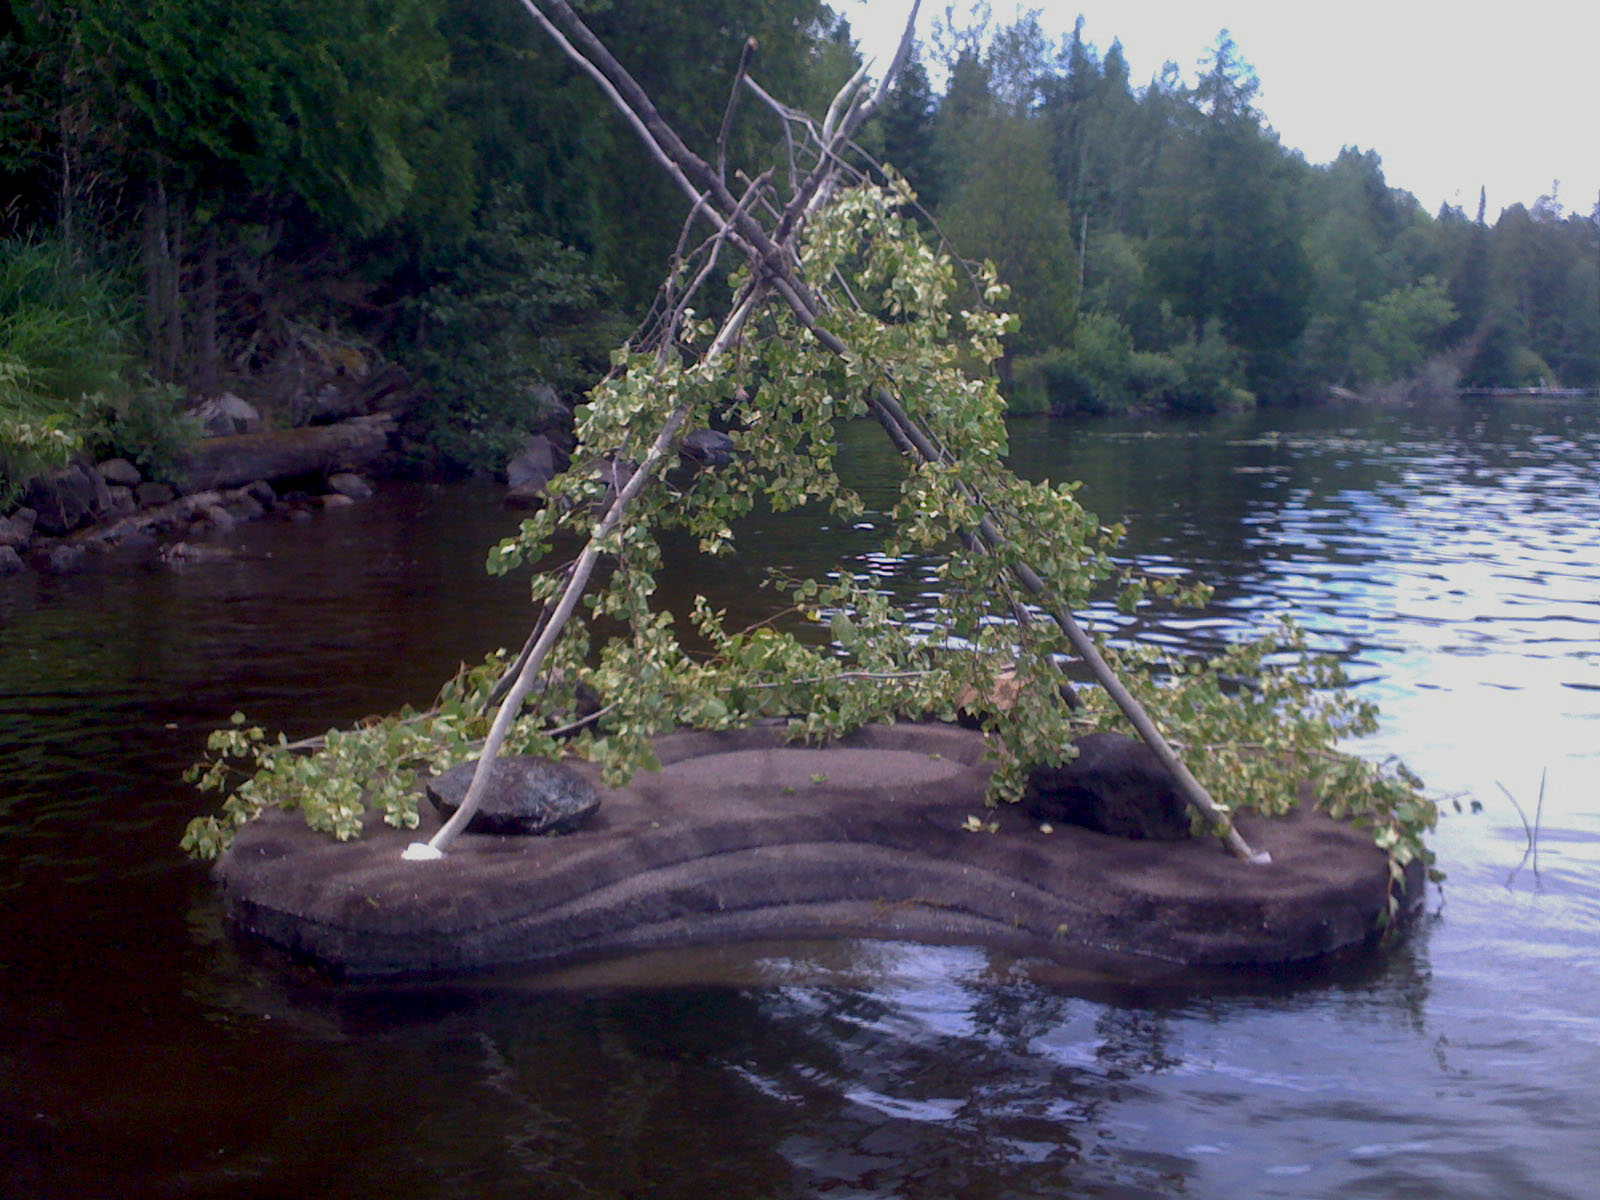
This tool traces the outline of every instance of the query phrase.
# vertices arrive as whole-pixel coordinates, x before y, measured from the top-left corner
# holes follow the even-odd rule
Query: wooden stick
[[[1126,688],[1069,610],[1051,601],[1046,609],[1099,683],[1174,778],[1184,796],[1219,833],[1232,853],[1251,862],[1270,862],[1270,856],[1254,850],[1238,833],[1228,814],[1186,767],[1144,708]],[[910,446],[923,462],[943,461],[947,454],[913,421],[887,389],[879,387],[869,394],[868,403],[898,446]],[[792,309],[823,346],[844,357],[849,348],[829,330],[818,324],[800,297],[787,289],[786,281],[779,281],[776,289],[790,301]],[[1029,593],[1049,600],[1049,590],[1044,580],[1025,563],[1017,563],[1011,570]],[[986,545],[997,549],[1005,539],[990,516],[981,518],[978,534]]]
[[[535,644],[522,663],[514,683],[499,708],[479,756],[468,790],[456,812],[427,843],[412,843],[402,856],[410,860],[438,860],[466,827],[481,805],[491,768],[518,713],[537,680],[539,670],[571,618],[602,555],[601,544],[623,521],[632,503],[642,493],[664,461],[676,453],[676,442],[692,406],[686,403],[673,408],[636,471],[621,488],[570,570],[568,581]],[[713,362],[734,344],[745,323],[765,293],[764,286],[750,285],[706,352],[706,361]]]

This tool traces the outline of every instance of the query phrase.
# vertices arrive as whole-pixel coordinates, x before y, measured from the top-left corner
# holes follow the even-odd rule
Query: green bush
[[[61,243],[31,239],[0,240],[0,359],[25,365],[37,397],[76,405],[83,397],[115,387],[129,359],[126,347],[132,312],[121,282],[113,273],[79,266]]]
[[[1172,348],[1170,355],[1182,373],[1182,382],[1165,397],[1168,407],[1183,413],[1210,413],[1254,406],[1254,395],[1243,387],[1244,369],[1241,354],[1223,336],[1219,320],[1211,319],[1205,325],[1199,337],[1194,336]]]
[[[1053,415],[1102,415],[1135,407],[1163,408],[1178,413],[1208,413],[1253,406],[1255,397],[1242,387],[1243,361],[1239,351],[1226,341],[1216,320],[1164,352],[1134,350],[1132,336],[1117,316],[1107,313],[1081,314],[1071,349],[1020,359],[1014,364],[1009,409],[1016,416],[1047,410]]]
[[[1415,285],[1394,290],[1377,300],[1363,305],[1365,328],[1356,358],[1358,374],[1366,381],[1379,383],[1402,378],[1418,370],[1429,352],[1439,347],[1439,339],[1459,316],[1442,284],[1432,276],[1426,276]]]
[[[1019,359],[1013,369],[1013,386],[1010,406],[1013,413],[1047,411],[1053,415],[1099,415],[1126,407],[1134,398],[1128,387],[1128,365],[1133,352],[1131,337],[1115,316],[1103,313],[1084,313],[1078,318],[1071,348]]]
[[[1046,410],[1055,415],[1103,415],[1141,405],[1191,411],[1216,385],[1211,376],[1224,367],[1236,370],[1236,359],[1219,358],[1215,344],[1203,340],[1192,347],[1180,347],[1183,355],[1135,350],[1131,333],[1116,315],[1108,313],[1085,313],[1079,318],[1072,348],[1017,361],[1010,410],[1016,414]],[[1187,368],[1192,364],[1197,374],[1192,381]]]
[[[175,385],[146,381],[142,386],[121,391],[114,399],[104,399],[97,407],[96,420],[87,437],[96,458],[122,457],[136,465],[147,480],[175,483],[181,474],[183,463],[200,432],[186,414],[188,395]]]
[[[1512,386],[1523,387],[1562,387],[1562,381],[1544,358],[1531,347],[1521,347],[1513,355]]]
[[[1130,355],[1128,363],[1128,386],[1142,406],[1166,405],[1171,397],[1179,393],[1184,383],[1183,367],[1170,355],[1156,352],[1136,351]]]
[[[1016,358],[1011,364],[1010,385],[1006,393],[1007,412],[1013,416],[1040,416],[1050,414],[1051,404],[1044,377],[1043,364],[1047,356],[1029,356]]]
[[[0,358],[0,515],[14,507],[28,480],[66,464],[81,445],[81,435],[71,428],[62,414],[34,410],[30,376],[22,364]]]
[[[1132,336],[1117,316],[1109,313],[1098,312],[1083,314],[1078,321],[1070,358],[1079,384],[1088,394],[1089,411],[1106,412],[1128,407],[1137,398],[1129,386],[1131,360],[1134,352]]]

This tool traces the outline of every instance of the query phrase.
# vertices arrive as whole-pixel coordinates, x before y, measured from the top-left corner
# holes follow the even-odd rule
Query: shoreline
[[[195,444],[179,485],[149,481],[126,459],[74,464],[30,483],[25,504],[0,519],[0,578],[30,570],[64,575],[85,569],[95,559],[117,550],[144,549],[171,566],[225,553],[216,547],[208,554],[190,545],[223,537],[238,525],[273,515],[290,520],[307,520],[314,510],[348,506],[373,494],[364,472],[382,468],[397,423],[391,414],[377,414],[324,425],[205,438]]]

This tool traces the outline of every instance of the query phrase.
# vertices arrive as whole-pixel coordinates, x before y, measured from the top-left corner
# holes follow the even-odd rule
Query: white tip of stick
[[[433,861],[445,858],[444,852],[436,848],[429,843],[418,842],[410,844],[402,854],[403,859],[409,861]]]
[[[1269,851],[1262,850],[1254,852],[1251,856],[1249,861],[1254,865],[1270,865],[1273,861]]]

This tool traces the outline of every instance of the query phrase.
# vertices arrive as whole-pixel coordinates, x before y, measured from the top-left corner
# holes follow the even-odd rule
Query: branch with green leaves
[[[489,554],[491,571],[533,565],[534,635],[498,681],[475,693],[479,770],[458,813],[417,856],[442,854],[472,814],[488,765],[501,752],[574,753],[602,764],[613,783],[654,764],[652,738],[680,726],[717,730],[782,717],[795,737],[826,738],[873,721],[956,713],[963,697],[996,695],[1004,679],[1027,681],[1008,710],[983,716],[997,762],[992,798],[1016,798],[1033,764],[1062,762],[1085,723],[1129,722],[1165,762],[1201,816],[1237,855],[1252,854],[1231,826],[1230,807],[1283,812],[1308,778],[1326,782],[1341,813],[1368,818],[1400,871],[1433,819],[1408,775],[1357,768],[1336,753],[1368,720],[1324,666],[1287,669],[1273,657],[1314,662],[1292,638],[1260,641],[1213,664],[1156,663],[1086,632],[1073,614],[1115,586],[1129,607],[1145,603],[1142,584],[1124,579],[1111,558],[1119,533],[1083,509],[1071,486],[1018,480],[1006,466],[1005,410],[990,367],[1011,324],[992,268],[980,271],[981,303],[957,312],[957,267],[919,233],[904,182],[836,187],[835,169],[871,99],[841,98],[832,121],[804,128],[824,138],[785,197],[768,171],[735,197],[718,172],[677,140],[635,83],[560,0],[529,0],[675,173],[712,236],[676,269],[646,335],[622,349],[580,413],[574,467],[548,485],[546,506]],[[786,580],[785,598],[817,632],[768,626],[731,632],[703,599],[686,615],[662,610],[655,598],[663,532],[680,531],[710,560],[735,552],[737,521],[760,507],[860,514],[863,502],[837,473],[839,423],[871,416],[885,429],[906,466],[884,553],[937,555],[944,599],[935,625],[915,625],[869,582],[847,578]],[[322,824],[345,836],[359,824],[353,797],[372,786],[395,824],[415,819],[389,807],[397,774],[379,751],[389,733],[374,733],[368,785],[337,777],[358,761],[346,739],[308,756],[228,739],[258,770],[224,807],[227,821],[285,794],[276,779],[330,796]],[[733,462],[659,486],[687,429],[724,428],[736,447]],[[558,746],[546,728],[579,683],[605,699],[605,714]],[[406,769],[445,766],[464,750],[448,728],[434,753],[402,739]],[[1082,661],[1096,683],[1078,712],[1062,700],[1061,664]],[[736,259],[726,300],[710,293],[724,251]],[[215,848],[226,821],[193,842],[199,852]],[[1225,680],[1254,674],[1261,682],[1242,691]]]

